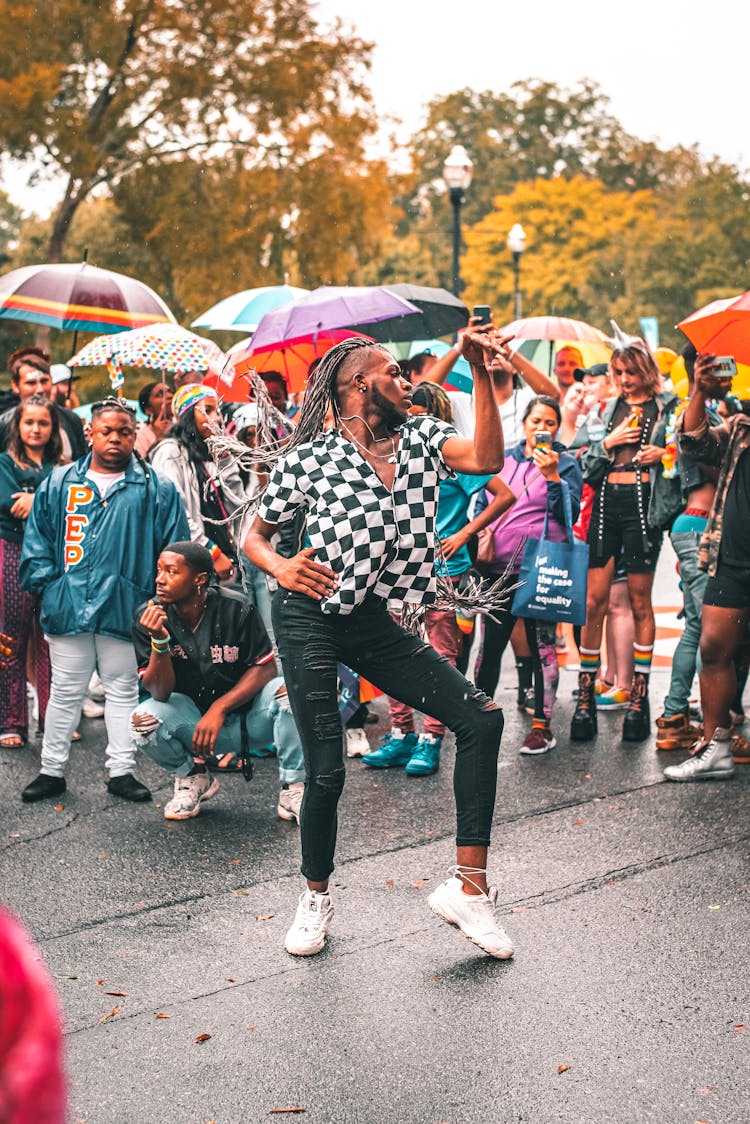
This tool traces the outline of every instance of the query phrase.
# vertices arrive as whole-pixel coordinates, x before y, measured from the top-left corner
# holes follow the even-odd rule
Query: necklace
[[[386,459],[388,464],[396,464],[397,460],[395,442],[393,436],[389,435],[381,439],[377,439],[366,421],[358,415],[354,415],[347,419],[341,418],[342,423],[351,440],[367,454],[378,459]],[[381,443],[390,439],[391,447],[391,453],[379,454],[370,449],[361,442],[351,431],[345,424],[345,420],[351,420],[355,417],[362,421],[370,433],[375,443]]]

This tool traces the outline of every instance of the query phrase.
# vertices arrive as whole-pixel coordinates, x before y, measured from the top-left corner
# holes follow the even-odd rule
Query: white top
[[[86,478],[95,483],[99,491],[101,498],[104,499],[108,490],[115,484],[125,478],[125,471],[114,473],[105,473],[89,469],[86,473]]]
[[[537,396],[531,388],[525,385],[513,391],[512,395],[498,408],[503,433],[505,448],[509,449],[518,443],[523,437],[522,419],[529,402]],[[455,427],[461,435],[468,438],[473,437],[475,426],[474,406],[473,395],[459,391],[449,391],[449,397],[453,410]]]

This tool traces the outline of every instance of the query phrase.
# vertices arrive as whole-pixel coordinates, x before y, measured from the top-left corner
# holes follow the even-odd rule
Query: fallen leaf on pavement
[[[79,977],[75,975],[71,975],[59,973],[55,973],[54,976],[55,979],[64,980],[77,980]]]
[[[97,982],[97,985],[102,986],[104,983],[104,979],[99,979],[95,982]]]
[[[103,1023],[113,1017],[122,1009],[118,1006],[116,1006],[109,1012],[103,1016],[99,1019],[99,1023]]]
[[[737,1032],[742,1031],[746,1028],[746,1024],[737,1024],[733,1026],[733,1031]]]
[[[275,915],[272,913],[265,914],[260,914],[255,917],[256,921],[264,921],[272,919]]]
[[[585,820],[580,818],[573,821],[575,827],[576,826],[581,826],[585,824]]]
[[[525,907],[512,907],[511,909],[511,913],[517,913],[525,911]]]
[[[714,1085],[710,1085],[699,1088],[698,1092],[701,1094],[712,1092],[717,1090],[718,1086]]]
[[[155,1017],[158,1019],[168,1019],[172,1017],[168,1014],[164,1013],[157,1013]]]
[[[561,1065],[559,1065],[557,1070],[558,1074],[561,1074],[567,1071],[571,1068],[569,1065],[565,1064]]]
[[[108,857],[109,853],[106,851],[100,851],[99,853],[99,857],[102,858]]]
[[[60,811],[64,810],[64,805],[55,805],[53,810]]]
[[[442,977],[438,975],[431,977],[430,978],[432,982],[438,982],[442,981]]]
[[[226,979],[227,981],[232,983],[236,982],[235,978],[233,978],[227,977]]]
[[[411,882],[412,887],[417,888],[422,888],[428,885],[428,879],[425,879],[416,879]]]
[[[388,880],[387,878],[385,884],[387,888],[393,888],[394,884],[394,880],[390,878]]]
[[[233,859],[227,861],[231,864],[237,864],[241,863],[241,859]]]
[[[273,1108],[269,1110],[269,1114],[277,1114],[290,1113],[288,1114],[302,1113],[306,1112],[306,1107],[298,1106],[290,1106],[292,1107],[280,1108]]]
[[[249,891],[242,889],[233,889],[231,892],[237,896],[249,896]]]
[[[197,1036],[194,1040],[195,1043],[201,1043],[211,1039],[212,1035],[209,1033],[204,1033]]]
[[[118,990],[111,990],[103,992],[104,994],[117,997],[127,997],[128,993]]]

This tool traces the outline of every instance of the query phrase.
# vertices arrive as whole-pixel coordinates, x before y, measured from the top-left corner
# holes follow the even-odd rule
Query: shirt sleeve
[[[438,463],[439,469],[439,474],[441,478],[454,475],[452,471],[446,464],[442,452],[445,443],[449,438],[460,436],[454,425],[440,420],[430,415],[417,417],[412,424],[413,429],[420,437]]]
[[[240,634],[239,638],[240,658],[246,668],[265,665],[276,657],[269,637],[255,606],[248,604],[243,612],[239,628]]]
[[[291,454],[282,458],[271,472],[268,483],[257,509],[257,515],[265,522],[272,524],[283,523],[293,519],[300,508],[305,505],[304,473],[297,454]]]

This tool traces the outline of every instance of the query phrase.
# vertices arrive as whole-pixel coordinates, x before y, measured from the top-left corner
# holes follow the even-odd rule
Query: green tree
[[[63,177],[64,194],[53,220],[46,259],[60,261],[72,220],[83,201],[104,184],[114,189],[140,169],[198,152],[205,157],[229,151],[244,151],[246,165],[258,169],[297,167],[331,149],[331,139],[345,127],[349,136],[363,138],[373,127],[372,110],[362,74],[369,62],[370,46],[343,33],[339,24],[330,32],[320,31],[306,0],[121,0],[107,6],[93,0],[43,0],[31,6],[0,0],[3,34],[0,38],[0,140],[15,159],[32,158],[44,172]]]

